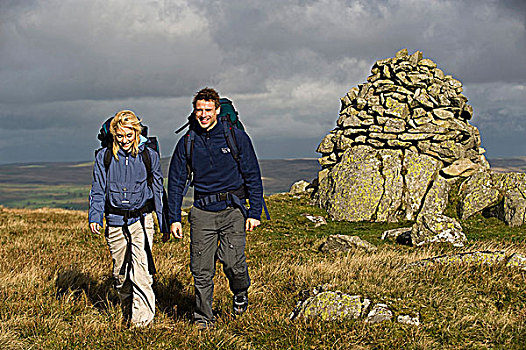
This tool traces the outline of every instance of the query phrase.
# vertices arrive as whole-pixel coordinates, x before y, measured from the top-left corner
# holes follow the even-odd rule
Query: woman
[[[113,143],[97,153],[93,173],[94,177],[90,194],[89,225],[93,233],[100,234],[104,215],[106,219],[105,237],[113,260],[113,275],[115,279],[115,286],[120,296],[124,317],[135,326],[146,326],[152,321],[155,311],[155,298],[152,287],[155,270],[151,253],[154,229],[152,213],[155,210],[161,224],[163,183],[159,156],[157,152],[146,146],[148,139],[141,135],[142,127],[140,121],[132,111],[122,110],[112,119],[109,130],[113,136]],[[151,173],[148,174],[144,159],[149,156]]]

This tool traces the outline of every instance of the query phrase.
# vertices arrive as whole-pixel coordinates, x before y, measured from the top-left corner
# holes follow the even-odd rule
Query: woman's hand
[[[97,223],[93,223],[95,222],[89,224],[91,232],[95,234],[96,234],[100,235],[101,233],[100,231],[102,227]]]
[[[175,222],[171,224],[170,229],[171,232],[175,238],[180,239],[183,237],[183,233],[182,226],[181,222]]]

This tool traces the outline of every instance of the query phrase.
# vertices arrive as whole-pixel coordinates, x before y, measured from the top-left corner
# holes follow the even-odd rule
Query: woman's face
[[[120,127],[116,130],[116,134],[115,137],[120,148],[127,152],[130,150],[136,137],[136,131],[133,129],[125,127]]]

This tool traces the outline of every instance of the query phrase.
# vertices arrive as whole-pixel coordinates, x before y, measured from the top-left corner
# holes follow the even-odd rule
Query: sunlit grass
[[[217,328],[201,335],[190,322],[193,299],[193,283],[189,269],[189,232],[186,224],[184,239],[163,244],[157,235],[153,251],[158,271],[156,278],[157,312],[153,325],[143,330],[125,328],[110,274],[111,260],[104,238],[88,233],[86,212],[57,209],[0,209],[0,318],[0,349],[164,349],[176,348],[229,349],[296,349],[431,348],[521,348],[526,338],[526,273],[501,264],[492,266],[452,265],[405,269],[407,263],[439,255],[478,250],[502,250],[526,254],[523,229],[511,229],[499,222],[477,217],[462,223],[470,241],[468,247],[460,249],[442,245],[420,248],[411,248],[380,240],[382,231],[412,223],[389,224],[328,222],[325,226],[317,227],[300,214],[327,215],[323,210],[310,206],[307,198],[298,199],[288,195],[276,195],[267,199],[272,218],[248,236],[247,253],[252,282],[249,312],[236,319],[231,316],[231,295],[220,265],[217,270],[214,306],[218,319]],[[421,323],[418,327],[389,322],[369,326],[360,320],[327,323],[317,320],[291,322],[288,317],[296,304],[299,291],[328,283],[333,289],[370,298],[373,303],[386,302],[396,315],[403,314],[419,315]],[[362,252],[332,254],[319,252],[318,247],[326,236],[336,233],[359,236],[378,246],[378,250],[370,255]]]

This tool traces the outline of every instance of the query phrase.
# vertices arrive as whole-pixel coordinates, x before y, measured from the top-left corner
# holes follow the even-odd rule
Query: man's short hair
[[[215,89],[206,87],[198,91],[195,96],[192,103],[195,110],[197,100],[213,101],[215,104],[216,109],[220,107],[219,95]]]

